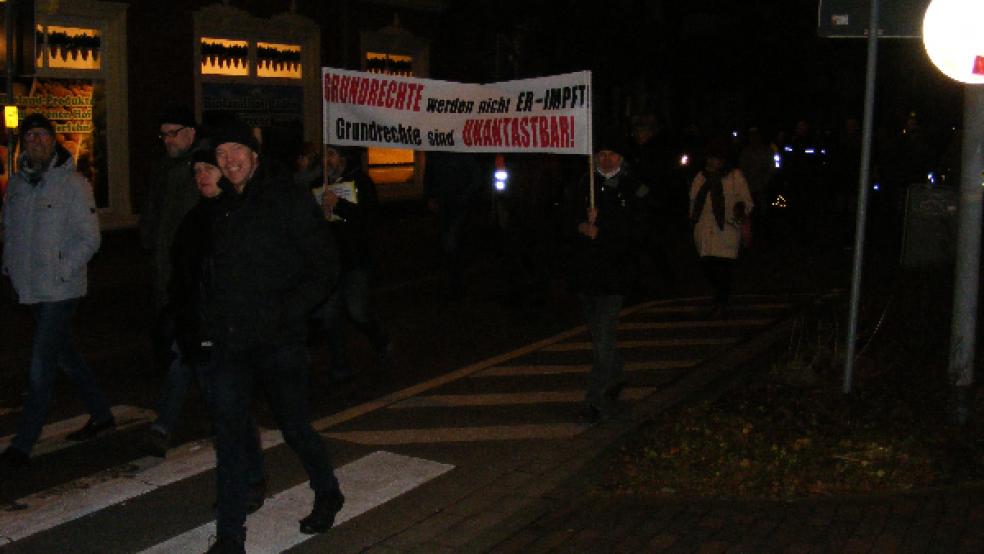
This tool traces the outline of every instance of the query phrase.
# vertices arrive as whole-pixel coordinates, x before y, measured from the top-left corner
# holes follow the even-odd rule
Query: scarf
[[[710,172],[705,170],[703,173],[705,181],[694,200],[694,209],[692,215],[692,222],[695,223],[700,219],[707,196],[711,195],[712,210],[716,223],[719,229],[723,230],[725,221],[725,212],[722,175],[720,172]]]

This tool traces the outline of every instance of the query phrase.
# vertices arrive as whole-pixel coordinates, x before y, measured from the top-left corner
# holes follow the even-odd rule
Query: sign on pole
[[[587,71],[554,76],[486,84],[472,84],[323,68],[324,143],[337,145],[463,152],[529,152],[589,155],[591,151],[590,116],[591,73]]]
[[[871,0],[820,0],[818,8],[818,36],[829,38],[867,38],[871,19]],[[880,38],[921,38],[922,19],[930,0],[893,0],[886,2],[880,2],[878,24]]]

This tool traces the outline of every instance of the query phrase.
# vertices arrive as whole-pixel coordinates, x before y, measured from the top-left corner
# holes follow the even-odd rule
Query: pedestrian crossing
[[[352,445],[355,455],[336,471],[347,501],[335,524],[341,525],[456,470],[458,465],[441,455],[441,445],[463,446],[574,439],[590,427],[574,418],[574,410],[583,400],[585,380],[591,368],[591,343],[585,326],[578,327],[314,421],[312,426],[337,447]],[[623,354],[628,385],[620,398],[630,406],[658,392],[712,357],[774,323],[795,307],[797,302],[762,297],[736,301],[731,319],[705,320],[707,299],[653,302],[627,308],[621,313],[618,345]],[[211,476],[216,457],[208,439],[172,447],[165,458],[140,458],[9,502],[6,510],[0,504],[0,553],[109,512],[140,509],[157,495]],[[305,481],[280,488],[249,521],[247,552],[280,552],[312,539],[297,530],[297,521],[309,511],[313,496]],[[106,550],[157,553],[204,551],[214,533],[214,524],[206,518],[189,522],[180,532],[150,530],[133,543],[135,548]],[[63,436],[85,424],[86,415],[46,425],[35,455],[44,456],[69,447]],[[133,406],[114,406],[119,429],[135,428],[149,422],[153,412]],[[261,431],[263,449],[272,450],[284,445],[279,431]],[[189,502],[210,503],[213,495],[211,488]],[[413,448],[426,445],[428,455],[409,455]],[[11,437],[2,437],[0,446],[8,444]]]

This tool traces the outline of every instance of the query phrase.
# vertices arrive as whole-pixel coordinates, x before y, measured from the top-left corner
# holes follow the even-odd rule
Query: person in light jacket
[[[44,116],[36,113],[26,117],[20,126],[22,153],[18,161],[18,170],[11,180],[2,215],[4,239],[3,274],[10,278],[19,303],[29,307],[36,324],[29,375],[29,388],[22,416],[12,443],[0,456],[0,479],[9,476],[11,470],[27,464],[32,449],[40,435],[47,413],[57,369],[61,368],[74,383],[91,417],[83,428],[68,435],[68,440],[87,440],[114,427],[115,422],[106,398],[97,386],[87,365],[73,344],[70,329],[71,318],[80,300],[87,292],[87,264],[100,246],[101,238],[91,186],[75,168],[74,161],[68,151],[56,142],[54,125]]]
[[[741,245],[741,225],[754,206],[746,180],[739,169],[734,169],[726,167],[727,153],[725,145],[714,143],[706,149],[706,167],[694,177],[690,191],[690,218],[693,225],[693,236],[703,272],[713,289],[713,308],[708,316],[715,319],[724,317],[733,282],[734,267]]]

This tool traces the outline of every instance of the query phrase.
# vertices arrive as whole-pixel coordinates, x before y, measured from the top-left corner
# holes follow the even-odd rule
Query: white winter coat
[[[704,257],[709,256],[734,259],[738,257],[741,240],[741,232],[735,221],[734,205],[741,201],[745,203],[746,216],[754,207],[747,183],[740,170],[735,169],[722,178],[723,193],[725,206],[725,223],[723,229],[718,227],[714,217],[711,196],[707,196],[701,213],[694,227],[694,240],[699,256]],[[701,171],[693,180],[690,191],[690,213],[693,220],[694,200],[706,180]]]
[[[75,170],[74,162],[69,153],[59,146],[49,168],[37,184],[32,185],[22,172],[15,175],[10,182],[0,219],[3,229],[4,244],[2,272],[10,277],[20,303],[56,302],[84,296],[87,291],[86,265],[100,246],[101,239],[95,204],[91,186],[84,177]]]

